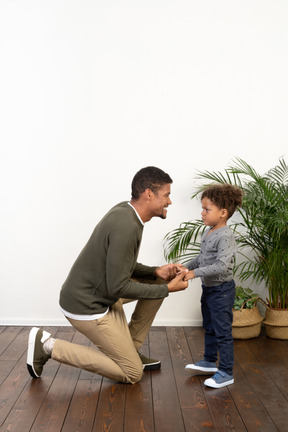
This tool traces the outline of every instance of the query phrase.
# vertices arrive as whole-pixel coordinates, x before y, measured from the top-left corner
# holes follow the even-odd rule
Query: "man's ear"
[[[144,193],[145,193],[146,198],[150,200],[152,197],[153,192],[152,191],[151,189],[147,188]]]

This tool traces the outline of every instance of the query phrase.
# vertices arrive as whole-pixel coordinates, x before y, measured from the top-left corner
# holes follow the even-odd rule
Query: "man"
[[[130,202],[122,202],[113,207],[99,222],[86,245],[75,262],[60,292],[60,305],[64,314],[73,327],[88,337],[99,349],[83,346],[52,338],[50,334],[37,328],[32,329],[29,336],[27,363],[28,371],[33,378],[38,378],[42,373],[43,367],[50,357],[57,361],[90,371],[113,380],[133,384],[140,381],[144,370],[160,369],[160,361],[147,358],[138,352],[164,299],[170,292],[184,290],[189,285],[183,279],[187,271],[173,264],[168,264],[161,267],[154,267],[143,265],[137,262],[144,224],[154,217],[166,218],[168,206],[172,204],[170,197],[170,187],[172,180],[168,174],[155,167],[146,167],[137,172],[132,182],[132,198]],[[138,301],[128,326],[122,304],[134,300]],[[163,283],[154,283],[157,278],[163,279]]]

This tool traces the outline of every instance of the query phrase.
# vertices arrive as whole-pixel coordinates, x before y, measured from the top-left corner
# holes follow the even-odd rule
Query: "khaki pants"
[[[156,314],[160,307],[164,299],[150,300],[138,300],[129,325],[127,323],[126,317],[122,305],[134,300],[129,300],[119,299],[119,301],[109,308],[109,312],[101,319],[90,321],[80,321],[67,318],[74,328],[86,336],[99,350],[93,348],[75,344],[62,340],[56,339],[52,354],[52,358],[62,363],[84,369],[108,378],[115,381],[134,384],[142,379],[143,369],[142,363],[137,351],[143,343],[148,333]]]

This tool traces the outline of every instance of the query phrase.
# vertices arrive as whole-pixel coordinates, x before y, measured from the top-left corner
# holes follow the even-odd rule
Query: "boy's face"
[[[221,209],[214,204],[209,198],[206,197],[202,199],[202,214],[201,212],[202,219],[205,225],[213,227],[216,229],[226,225],[227,217],[227,210],[225,209]]]

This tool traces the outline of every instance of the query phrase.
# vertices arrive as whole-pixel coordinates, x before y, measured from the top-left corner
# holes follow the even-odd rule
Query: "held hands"
[[[167,264],[157,268],[155,271],[155,276],[156,276],[161,279],[168,281],[172,280],[179,272],[187,269],[181,264]]]
[[[185,269],[184,270],[180,270],[177,274],[174,279],[173,279],[167,284],[169,293],[170,292],[174,292],[184,290],[188,287],[188,281],[185,281],[185,276],[189,270]]]
[[[188,287],[188,280],[194,278],[194,271],[189,271],[186,267],[181,264],[168,264],[158,267],[155,271],[155,275],[160,278],[171,282],[167,284],[169,292],[174,292],[184,290]]]

